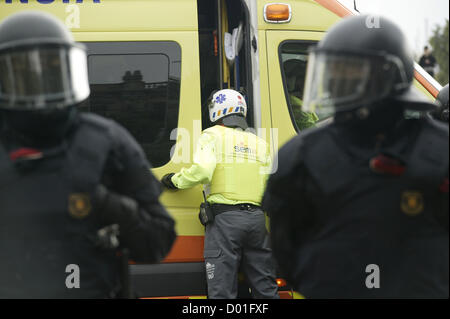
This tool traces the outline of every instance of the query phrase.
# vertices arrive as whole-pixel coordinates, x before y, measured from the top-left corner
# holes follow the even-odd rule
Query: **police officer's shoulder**
[[[122,125],[113,120],[96,114],[90,113],[81,113],[79,117],[80,119],[80,124],[88,126],[92,129],[97,130],[99,134],[104,134],[108,136],[111,141],[114,150],[120,153],[126,152],[127,153],[132,153],[143,159],[147,158],[146,157],[141,147],[129,131],[125,129]]]
[[[435,137],[432,137],[432,143],[435,149],[439,150],[439,152],[448,155],[449,151],[449,127],[447,123],[437,120],[429,118],[425,118],[421,121],[423,122],[423,127],[428,129],[429,134]]]
[[[136,143],[134,139],[128,131],[121,125],[112,119],[107,118],[96,114],[90,113],[80,113],[80,123],[86,125],[90,126],[91,128],[95,128],[105,133],[110,135],[114,140],[123,141],[127,141],[132,140]]]
[[[298,136],[299,136],[306,140],[314,139],[319,138],[324,134],[329,131],[330,127],[334,126],[334,121],[331,121],[327,123],[319,126],[311,127],[307,129],[300,132]]]
[[[434,132],[437,135],[447,139],[448,141],[449,135],[449,126],[445,123],[428,117],[424,117],[419,120],[420,124],[421,125],[423,129],[427,128]]]
[[[113,120],[109,119],[93,113],[80,113],[79,116],[79,123],[82,125],[87,125],[91,127],[95,128],[99,130],[104,131],[112,129],[114,125],[115,125]]]
[[[295,170],[301,166],[309,149],[317,144],[325,134],[328,134],[328,127],[332,124],[326,124],[326,125],[319,127],[310,128],[306,130],[301,132],[296,136],[290,140],[284,145],[280,149],[278,153],[278,160],[280,164],[279,167],[278,172],[280,175],[287,174],[291,174],[293,170]]]

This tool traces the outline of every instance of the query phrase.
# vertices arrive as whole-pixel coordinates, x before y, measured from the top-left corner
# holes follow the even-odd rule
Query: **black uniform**
[[[119,275],[128,263],[127,256],[138,262],[158,262],[167,254],[175,239],[174,222],[159,202],[160,186],[150,171],[150,166],[141,148],[126,130],[114,122],[92,114],[78,114],[77,105],[89,97],[86,53],[82,45],[76,44],[67,28],[56,18],[42,12],[26,11],[9,16],[0,25],[0,117],[2,121],[0,140],[0,298],[98,298],[130,296],[124,270],[120,281]]]
[[[129,248],[132,260],[156,263],[167,254],[175,237],[173,221],[159,202],[160,186],[150,172],[150,167],[141,149],[130,135],[116,123],[93,115],[84,114],[79,116],[62,145],[42,149],[24,148],[7,138],[3,138],[0,147],[0,239],[0,298],[63,298],[67,297],[88,298],[101,298],[114,296],[118,292],[119,276],[117,249],[102,247],[97,231],[110,224],[118,224],[120,234],[118,239],[122,247]],[[80,288],[67,289],[66,280],[70,274],[65,268],[72,263],[80,268]],[[33,159],[32,153],[42,152],[42,158]],[[105,188],[97,186],[104,185],[108,191],[105,197]]]
[[[448,129],[433,120],[404,120],[388,135],[389,142],[377,149],[368,136],[355,138],[345,127],[334,124],[300,135],[285,145],[279,152],[279,171],[270,178],[264,201],[264,208],[271,213],[271,233],[274,253],[281,268],[297,290],[308,298],[421,298],[448,297],[449,268],[448,203]],[[386,166],[384,174],[375,172],[369,166],[369,162],[381,154],[387,154],[401,161]],[[366,284],[366,267],[372,264],[378,265],[380,272],[380,288],[367,289]],[[401,170],[406,167],[405,173],[397,177],[396,170]]]
[[[412,90],[413,62],[404,35],[393,22],[380,17],[381,28],[367,28],[367,16],[357,16],[342,20],[331,29],[312,54],[306,80],[308,91],[305,100],[305,107],[315,106],[319,113],[324,110],[335,112],[333,123],[314,129],[304,131],[281,148],[278,157],[278,171],[270,177],[262,206],[270,214],[272,246],[274,254],[281,270],[294,287],[307,298],[448,298],[449,266],[448,204],[449,136],[448,126],[428,118],[405,120],[404,109],[428,111],[433,105],[418,99]]]

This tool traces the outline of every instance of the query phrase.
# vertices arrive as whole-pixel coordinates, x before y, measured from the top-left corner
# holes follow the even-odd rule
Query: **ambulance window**
[[[314,45],[314,42],[296,41],[286,41],[280,44],[280,62],[286,99],[293,124],[297,132],[313,126],[320,120],[314,113],[306,112],[302,111],[302,103],[306,72],[309,48]]]
[[[175,142],[170,139],[170,132],[177,127],[179,106],[181,67],[181,50],[179,45],[174,42],[112,42],[110,43],[86,43],[88,50],[88,62],[91,93],[89,100],[83,104],[82,109],[113,119],[128,129],[141,145],[153,167],[158,167],[167,163],[170,159],[170,151]]]

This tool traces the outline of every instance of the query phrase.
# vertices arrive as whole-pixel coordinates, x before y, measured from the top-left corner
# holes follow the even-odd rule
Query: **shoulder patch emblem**
[[[88,194],[84,193],[73,193],[69,195],[68,204],[68,206],[69,214],[73,217],[77,219],[81,219],[87,217],[89,214],[91,210],[91,204],[90,197]]]
[[[413,216],[417,215],[423,211],[424,207],[424,203],[423,196],[421,192],[413,191],[405,191],[402,193],[401,204],[401,209],[406,215]]]

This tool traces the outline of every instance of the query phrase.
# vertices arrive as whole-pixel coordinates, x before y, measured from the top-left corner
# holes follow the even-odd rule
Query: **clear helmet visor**
[[[20,110],[35,110],[57,108],[62,108],[79,103],[86,99],[90,92],[88,78],[86,51],[81,47],[75,46],[45,46],[43,47],[32,47],[17,51],[10,51],[0,52],[0,107],[5,109]]]
[[[325,52],[311,52],[309,58],[305,85],[303,110],[307,112],[314,112],[322,119],[332,116],[337,112],[349,111],[371,103],[402,91],[410,85],[407,79],[402,63],[397,57],[388,55],[380,56],[367,56],[332,54]]]

